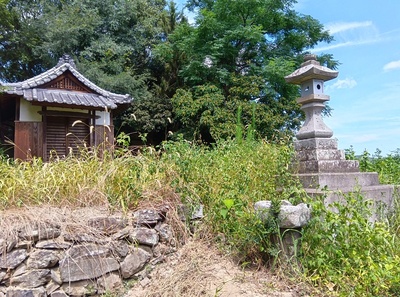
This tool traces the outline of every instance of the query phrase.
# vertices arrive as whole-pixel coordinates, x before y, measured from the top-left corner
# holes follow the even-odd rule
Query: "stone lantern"
[[[317,61],[315,55],[306,55],[300,68],[284,78],[289,83],[301,85],[301,97],[296,100],[301,105],[301,109],[304,110],[306,117],[304,124],[296,135],[295,149],[299,163],[298,173],[343,172],[354,172],[359,171],[359,166],[357,161],[352,161],[345,160],[344,152],[338,149],[337,140],[332,138],[334,132],[325,125],[321,114],[325,106],[325,102],[329,101],[330,97],[324,93],[324,82],[338,77],[338,72],[323,66]]]
[[[284,78],[289,83],[301,85],[301,97],[296,100],[301,105],[301,109],[304,110],[306,117],[305,123],[296,135],[297,139],[322,138],[331,138],[334,132],[326,126],[322,118],[321,113],[325,106],[324,102],[329,101],[330,97],[324,94],[324,82],[335,78],[338,76],[338,72],[323,66],[317,61],[315,55],[306,55],[304,61],[299,69]]]
[[[326,195],[326,202],[340,200],[343,193],[353,192],[360,187],[364,196],[373,200],[383,202],[390,207],[393,201],[393,185],[379,185],[378,174],[374,172],[360,172],[358,161],[345,159],[344,151],[338,149],[337,139],[332,138],[334,132],[325,125],[321,113],[330,97],[324,94],[324,82],[338,77],[338,72],[320,65],[315,55],[306,55],[300,68],[296,70],[291,74],[285,77],[286,82],[301,85],[301,96],[297,100],[306,116],[304,124],[296,135],[295,147],[298,166],[298,176],[306,191],[312,195]],[[331,191],[328,195],[326,190]]]

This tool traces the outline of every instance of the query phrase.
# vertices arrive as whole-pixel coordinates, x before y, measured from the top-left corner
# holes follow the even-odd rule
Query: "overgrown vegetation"
[[[328,295],[341,296],[400,296],[400,249],[398,245],[398,213],[387,220],[372,223],[369,219],[371,215],[371,201],[366,201],[358,192],[345,195],[345,203],[335,203],[329,206],[324,205],[322,199],[312,203],[313,211],[313,218],[310,224],[306,227],[303,235],[302,256],[302,262],[305,274],[308,280],[315,284]],[[333,206],[337,211],[332,211]]]
[[[276,259],[280,251],[270,240],[271,235],[279,234],[275,219],[263,224],[254,213],[253,205],[256,200],[272,200],[275,212],[283,198],[295,203],[302,201],[310,204],[313,210],[313,221],[303,230],[302,247],[299,260],[300,266],[292,268],[298,273],[290,276],[317,286],[320,296],[398,296],[400,292],[400,258],[399,235],[400,217],[397,212],[398,207],[380,222],[370,223],[370,202],[364,200],[360,193],[346,195],[346,204],[335,204],[335,213],[320,200],[312,200],[305,195],[289,170],[293,150],[284,139],[276,144],[255,140],[248,131],[246,138],[241,131],[236,140],[222,141],[211,147],[197,145],[182,139],[175,142],[166,142],[157,149],[151,148],[144,149],[136,156],[132,156],[126,147],[116,151],[117,158],[106,155],[101,158],[91,152],[87,152],[78,157],[72,157],[47,163],[35,158],[28,162],[14,162],[2,156],[0,163],[0,200],[2,209],[24,206],[37,205],[75,206],[106,205],[116,210],[130,210],[145,204],[160,204],[165,202],[182,203],[195,207],[200,204],[204,205],[205,220],[204,229],[232,255],[244,263],[262,263]],[[365,153],[363,166],[370,164],[368,169],[381,169],[382,179],[397,181],[399,159],[396,153],[386,157],[372,158]],[[124,135],[119,142],[124,147],[128,142]]]
[[[123,154],[116,158],[107,155],[100,159],[93,152],[86,152],[79,158],[69,157],[63,160],[45,163],[38,159],[34,159],[28,162],[13,162],[5,158],[1,160],[0,202],[3,209],[17,206],[46,204],[79,206],[84,205],[107,204],[114,208],[127,210],[149,201],[156,203],[168,199],[178,199],[188,205],[196,206],[203,203],[211,231],[221,235],[220,239],[229,246],[236,255],[241,257],[242,261],[253,258],[260,258],[264,254],[276,253],[270,243],[268,235],[276,231],[276,225],[264,226],[252,211],[254,202],[260,200],[271,200],[278,204],[281,199],[288,198],[294,182],[287,169],[292,153],[290,146],[272,144],[255,140],[237,141],[223,141],[213,147],[199,146],[182,139],[176,142],[166,142],[157,151],[151,148],[145,149],[136,156],[132,156],[122,149]],[[278,193],[277,188],[287,189]]]
[[[378,172],[380,181],[383,184],[389,184],[400,185],[400,149],[390,153],[386,156],[382,156],[382,152],[378,149],[372,154],[366,150],[365,150],[361,156],[357,156],[352,146],[351,148],[345,150],[346,154],[346,159],[358,160],[360,164],[360,170],[368,172]]]

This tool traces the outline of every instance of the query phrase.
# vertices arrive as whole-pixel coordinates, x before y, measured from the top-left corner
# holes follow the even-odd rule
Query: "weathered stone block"
[[[92,242],[100,244],[106,244],[107,242],[108,241],[104,238],[101,238],[92,234],[89,234],[82,232],[81,233],[72,231],[66,231],[66,233],[64,235],[64,240],[68,241],[73,242],[81,243]]]
[[[50,296],[50,294],[54,292],[60,288],[60,284],[56,283],[52,280],[50,280],[46,285],[45,287],[47,295]]]
[[[143,250],[144,249],[137,248],[128,255],[121,264],[121,274],[124,279],[130,278],[131,277],[142,269],[150,259],[151,258],[150,254]]]
[[[59,259],[59,253],[55,251],[47,250],[36,250],[31,253],[27,262],[27,267],[30,268],[34,268],[38,269],[43,268],[50,268],[54,266],[58,263]]]
[[[9,287],[6,294],[7,297],[46,297],[47,295],[45,290],[43,287],[31,289],[25,289],[19,288]]]
[[[25,249],[18,249],[10,252],[5,255],[0,256],[0,268],[10,269],[14,269],[20,264],[28,257],[27,253]]]
[[[163,220],[164,219],[157,210],[154,210],[149,209],[145,210],[139,210],[133,213],[133,223],[136,224],[145,226],[154,227],[158,222]]]
[[[122,258],[126,257],[129,252],[130,248],[127,242],[126,241],[118,240],[112,243],[112,249],[118,256]]]
[[[59,269],[58,267],[51,269],[51,280],[56,283],[60,285],[62,284],[62,282]]]
[[[332,138],[314,138],[310,139],[298,140],[294,142],[295,150],[298,151],[302,150],[327,149],[331,149],[335,150],[339,148],[338,147],[337,140]]]
[[[58,240],[44,240],[36,243],[35,246],[36,248],[47,249],[58,249],[65,250],[71,247],[72,243]]]
[[[299,228],[305,226],[311,218],[311,209],[307,205],[303,203],[293,206],[289,201],[283,200],[281,203],[280,211],[278,215],[279,228]],[[259,201],[255,203],[254,207],[256,211],[262,220],[267,220],[269,216],[269,210],[271,207],[271,201]]]
[[[73,282],[83,280],[94,279],[99,277],[109,272],[118,270],[120,266],[116,259],[112,258],[106,258],[99,256],[87,256],[89,257],[72,258],[68,257],[61,260],[59,265],[61,280],[64,282]]]
[[[120,219],[122,218],[104,217],[99,217],[97,218],[93,218],[88,221],[88,226],[95,228],[101,233],[106,235],[110,235],[115,233],[122,229],[126,226],[126,220]]]
[[[157,225],[155,229],[158,232],[160,241],[163,242],[169,243],[173,238],[173,232],[171,227],[167,224],[160,224],[162,225]]]
[[[310,221],[311,217],[311,210],[305,203],[301,203],[295,206],[294,206],[289,202],[281,205],[280,212],[278,216],[280,228],[299,228],[304,226]]]
[[[60,226],[47,224],[33,224],[31,225],[26,225],[19,229],[18,231],[18,235],[20,239],[25,240],[29,240],[36,241],[40,240],[53,239],[59,237],[61,233]]]
[[[49,295],[52,297],[68,297],[68,296],[64,291],[60,290],[53,292]]]
[[[97,292],[97,283],[93,281],[88,280],[84,280],[78,282],[66,283],[61,286],[62,291],[66,293],[69,296],[88,296],[95,295]]]
[[[106,256],[110,255],[111,251],[111,249],[107,246],[91,243],[85,243],[87,244],[76,245],[72,246],[66,253],[66,257],[76,258],[90,256]]]
[[[142,228],[133,229],[129,236],[129,240],[132,242],[140,244],[147,245],[152,247],[156,245],[157,244],[159,240],[159,236],[155,230],[142,227]]]
[[[15,277],[11,277],[10,281],[11,285],[18,286],[25,288],[36,288],[45,285],[50,279],[50,270],[46,269],[40,269],[38,270],[30,270],[26,272],[27,273]]]

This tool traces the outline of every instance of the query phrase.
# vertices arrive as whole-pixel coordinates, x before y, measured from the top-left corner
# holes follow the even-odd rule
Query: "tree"
[[[45,29],[41,21],[42,13],[44,9],[44,5],[42,1],[21,0],[21,1],[12,0],[6,1],[2,0],[0,8],[2,16],[6,16],[0,18],[0,74],[0,80],[12,82],[19,81],[38,74],[42,72],[49,66],[49,59],[43,59],[35,50],[43,41],[42,34]]]
[[[195,25],[190,25],[186,23],[179,25],[164,44],[159,45],[157,52],[167,68],[177,64],[178,77],[172,100],[175,115],[180,125],[182,132],[207,141],[233,136],[236,110],[241,106],[243,123],[249,126],[253,116],[252,109],[256,106],[255,122],[258,134],[262,137],[274,138],[278,133],[290,132],[299,127],[303,115],[294,99],[298,96],[298,87],[285,84],[284,77],[300,65],[303,53],[322,41],[328,42],[332,39],[319,22],[310,16],[300,15],[292,9],[295,1],[271,0],[189,0],[187,7],[197,12]],[[336,65],[329,56],[324,56],[324,62]],[[179,57],[178,64],[175,57]]]
[[[157,80],[154,76],[158,67],[157,62],[153,59],[152,48],[164,39],[165,0],[26,0],[5,2],[1,0],[1,15],[10,15],[9,19],[0,19],[0,67],[0,80],[11,81],[20,81],[38,74],[53,66],[64,53],[72,55],[80,72],[102,88],[118,93],[129,93],[134,99],[133,105],[126,113],[118,116],[117,124],[143,133],[158,132],[162,131],[163,135],[171,117],[171,106],[164,96],[159,96],[155,83]],[[137,114],[135,121],[131,114]]]

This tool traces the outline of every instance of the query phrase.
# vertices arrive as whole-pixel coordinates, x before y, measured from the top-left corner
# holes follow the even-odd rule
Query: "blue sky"
[[[319,20],[336,40],[328,44],[319,44],[312,52],[316,54],[327,53],[331,54],[341,63],[338,69],[339,77],[326,83],[325,93],[331,97],[329,104],[333,108],[332,117],[325,118],[325,122],[334,132],[334,137],[338,139],[340,149],[347,149],[352,145],[358,155],[366,149],[373,154],[378,147],[384,156],[400,147],[400,0],[392,0],[368,1],[362,0],[298,0],[294,9],[300,13],[310,15]],[[176,3],[183,3],[186,1],[180,0]]]
[[[325,123],[332,129],[341,149],[349,148],[352,144],[357,153],[361,153],[366,149],[372,154],[378,147],[385,155],[400,148],[400,1],[394,0],[366,1],[362,0],[299,0],[295,7],[298,12],[310,15],[319,20],[328,29],[336,40],[329,44],[320,44],[312,52],[316,54],[325,53],[331,53],[341,64],[338,69],[339,77],[326,83],[325,93],[332,97],[329,103],[333,110],[332,117],[325,119]]]

